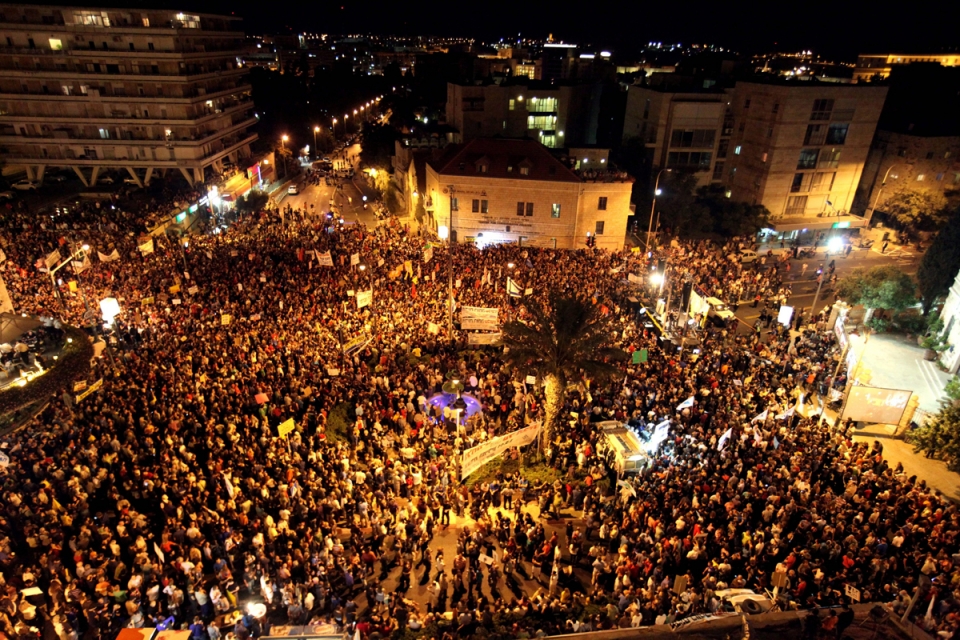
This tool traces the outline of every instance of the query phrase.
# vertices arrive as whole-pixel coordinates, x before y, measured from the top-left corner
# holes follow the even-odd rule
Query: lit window
[[[740,146],[742,145],[737,145],[734,150],[734,154],[736,155],[740,155],[742,147]]]
[[[561,205],[558,203],[552,203],[551,216],[554,218],[559,218],[561,210]]]
[[[921,174],[918,174],[916,179],[917,179],[918,183],[920,181],[924,181],[925,178],[925,174]]]
[[[147,27],[148,28],[150,27],[150,23],[149,18],[142,18],[142,23],[143,27]],[[260,46],[258,43],[258,47]]]
[[[520,175],[529,175],[530,170],[529,167],[523,166],[521,166],[519,170]]]
[[[62,43],[61,39],[53,38],[49,38],[49,43],[51,50],[59,51],[63,49]]]

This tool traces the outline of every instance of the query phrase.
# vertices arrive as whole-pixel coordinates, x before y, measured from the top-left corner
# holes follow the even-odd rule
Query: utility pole
[[[656,207],[656,199],[659,194],[660,196],[659,183],[659,179],[664,172],[670,172],[673,170],[668,168],[666,169],[661,169],[658,173],[655,182],[654,196],[652,201],[650,217],[646,241],[645,251],[648,252],[650,251],[651,238],[653,227],[654,212]]]
[[[450,196],[450,228],[448,232],[447,260],[448,282],[448,331],[453,342],[453,319],[454,315],[453,278],[453,258],[454,228],[454,217],[458,204],[455,195],[455,188],[453,184],[449,186]]]

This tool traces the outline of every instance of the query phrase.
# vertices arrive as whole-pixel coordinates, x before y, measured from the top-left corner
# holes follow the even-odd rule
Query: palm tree
[[[626,358],[626,353],[612,345],[613,330],[597,304],[582,296],[551,295],[547,306],[529,299],[524,304],[530,315],[528,320],[507,322],[502,329],[501,343],[507,348],[505,356],[506,363],[520,375],[535,374],[545,379],[545,420],[542,426],[544,440],[550,442],[559,423],[559,414],[568,382],[576,381],[582,376],[596,380],[614,375],[619,371],[612,362]]]

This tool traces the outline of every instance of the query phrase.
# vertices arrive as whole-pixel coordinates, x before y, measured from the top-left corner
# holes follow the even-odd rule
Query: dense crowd
[[[662,623],[721,609],[723,588],[769,589],[775,571],[788,575],[782,598],[808,608],[842,603],[846,584],[858,587],[863,601],[889,602],[902,612],[922,575],[933,582],[914,609],[947,638],[955,632],[959,575],[953,554],[960,525],[956,507],[884,460],[879,445],[854,444],[849,431],[803,415],[819,385],[832,374],[837,349],[822,317],[798,333],[780,327],[742,334],[706,327],[698,353],[681,354],[650,332],[626,300],[637,291],[625,276],[647,270],[641,253],[457,246],[452,257],[458,305],[498,306],[501,322],[525,317],[524,301],[557,291],[592,296],[612,321],[611,342],[630,352],[647,349],[647,362],[628,361],[610,384],[570,387],[561,413],[571,420],[544,449],[554,480],[529,482],[523,475],[491,472],[471,486],[459,479],[459,452],[478,442],[543,418],[542,397],[502,368],[499,348],[467,346],[465,333],[447,328],[447,249],[394,222],[369,229],[328,218],[265,211],[242,219],[223,232],[191,235],[188,248],[158,235],[154,253],[139,252],[145,223],[122,203],[101,203],[46,220],[11,213],[4,216],[4,277],[17,311],[82,323],[84,299],[118,298],[123,310],[112,331],[112,360],[98,359],[91,380],[104,378],[101,390],[78,402],[59,397],[20,431],[1,440],[11,464],[0,470],[0,634],[34,638],[46,625],[62,638],[112,638],[123,626],[183,625],[195,640],[265,636],[272,624],[317,622],[373,639],[408,630],[436,637],[469,637],[479,626],[501,636],[525,637]],[[646,431],[668,418],[671,432],[644,472],[623,479],[596,423],[616,419]],[[714,292],[755,276],[719,249],[680,243],[674,254],[697,281]],[[55,289],[35,261],[55,248],[76,242],[121,259],[98,261]],[[426,401],[453,372],[483,407],[462,432]],[[457,552],[444,554],[436,537],[452,526]],[[507,276],[530,296],[508,296]],[[291,418],[296,431],[278,438],[278,426]],[[358,309],[357,293],[372,291],[372,304]]]

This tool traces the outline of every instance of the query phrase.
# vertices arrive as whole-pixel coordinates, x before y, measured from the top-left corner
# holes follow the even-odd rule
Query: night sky
[[[811,49],[824,55],[853,59],[858,52],[933,52],[958,49],[960,42],[956,26],[960,17],[960,5],[949,0],[893,5],[878,2],[834,0],[828,2],[736,1],[710,0],[643,2],[592,0],[588,2],[493,0],[466,2],[427,0],[152,0],[129,2],[109,1],[76,3],[91,6],[162,7],[242,15],[249,31],[266,32],[289,28],[296,31],[384,33],[402,35],[424,34],[474,37],[487,40],[522,35],[540,39],[553,32],[555,38],[628,52],[649,41],[716,44],[744,52]]]

